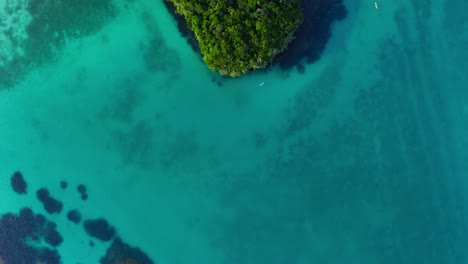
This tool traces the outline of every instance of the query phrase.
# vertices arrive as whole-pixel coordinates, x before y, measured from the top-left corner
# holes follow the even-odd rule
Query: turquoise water
[[[320,59],[305,66],[304,74],[294,69],[286,72],[274,66],[270,71],[253,73],[236,79],[224,79],[210,71],[177,30],[176,22],[160,0],[115,0],[114,7],[70,7],[61,28],[55,28],[51,14],[38,23],[27,8],[29,0],[0,2],[0,174],[0,213],[17,213],[25,206],[55,222],[64,242],[56,248],[64,263],[98,263],[111,243],[89,237],[81,226],[66,220],[66,211],[77,208],[85,219],[106,218],[122,240],[145,253],[156,263],[289,263],[445,263],[468,263],[468,207],[468,149],[468,21],[465,16],[467,5],[463,0],[380,1],[378,10],[372,1],[344,1],[349,13],[346,18],[333,24],[331,36]],[[34,193],[44,186],[65,206],[61,214],[47,214]],[[10,175],[20,170],[29,187],[27,195],[17,195],[10,186]],[[89,199],[83,201],[75,189],[78,184],[86,185]],[[39,33],[31,37],[26,29],[34,26]],[[62,179],[70,184],[64,191],[59,187]],[[49,26],[55,30],[41,32]]]

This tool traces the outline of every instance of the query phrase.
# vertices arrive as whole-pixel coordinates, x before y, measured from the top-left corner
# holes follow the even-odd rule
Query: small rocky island
[[[295,32],[303,20],[300,0],[218,0],[214,1],[200,0],[166,0],[173,3],[178,13],[184,17],[188,26],[193,32],[198,42],[204,60],[210,68],[224,75],[236,77],[251,70],[264,68],[271,63],[276,56],[284,51],[292,40]]]

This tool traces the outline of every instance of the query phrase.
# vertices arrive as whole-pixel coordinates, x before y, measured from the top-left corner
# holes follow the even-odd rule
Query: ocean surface
[[[461,0],[380,0],[376,10],[374,1],[346,0],[347,17],[333,22],[329,38],[319,59],[286,70],[274,65],[268,71],[254,72],[235,79],[224,78],[209,70],[178,29],[176,21],[161,0],[123,0],[63,1],[13,0],[0,0],[0,264],[56,263],[58,254],[62,263],[259,264],[304,264],[308,263],[351,264],[468,264],[468,78],[468,2]],[[118,239],[128,246],[113,253],[114,260],[106,262],[102,259]],[[69,220],[70,209],[82,216],[78,223]]]

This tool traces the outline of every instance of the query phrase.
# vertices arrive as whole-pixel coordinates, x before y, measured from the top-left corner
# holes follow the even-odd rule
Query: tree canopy
[[[301,23],[303,18],[299,0],[167,0],[174,3],[177,12],[183,15],[189,27],[194,33],[199,43],[200,49],[203,54],[203,58],[209,67],[225,75],[236,77],[251,70],[263,68],[270,64],[276,55],[284,51],[293,38],[294,33]]]

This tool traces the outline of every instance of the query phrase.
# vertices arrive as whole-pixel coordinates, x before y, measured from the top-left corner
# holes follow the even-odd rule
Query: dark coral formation
[[[17,193],[18,194],[26,194],[27,192],[27,184],[23,177],[22,173],[18,171],[17,171],[12,175],[11,180],[11,184],[13,191]]]
[[[59,253],[55,248],[61,245],[64,240],[62,236],[57,229],[57,224],[48,220],[44,215],[35,213],[29,208],[22,208],[19,214],[7,213],[0,217],[0,264],[58,264],[62,263]],[[111,241],[105,255],[100,259],[100,263],[108,263],[145,264],[154,263],[145,253],[138,248],[130,246],[122,241],[116,234],[116,229],[108,223],[106,219],[100,218],[98,219],[89,219],[83,222],[83,227],[88,235],[101,241]],[[63,208],[63,203],[52,197],[46,188],[40,188],[36,193],[37,198],[41,201],[46,211],[51,214],[61,212]],[[15,172],[11,179],[13,187],[17,193],[26,193],[26,184],[20,172]],[[69,221],[78,225],[82,220],[81,213],[76,209],[71,209],[66,216]],[[87,200],[87,188],[82,184],[78,184],[77,190]],[[64,180],[60,182],[60,188],[66,188],[68,183]],[[95,248],[95,241],[89,240],[89,246]]]
[[[141,18],[149,35],[148,39],[140,41],[140,47],[143,53],[143,61],[145,65],[147,70],[151,72],[157,72],[159,71],[169,73],[173,72],[176,73],[181,66],[181,62],[179,57],[176,51],[170,47],[161,36],[159,31],[158,24],[154,17],[149,13],[146,12],[142,14]]]
[[[81,184],[80,183],[77,187],[77,191],[81,194],[85,194],[87,191],[87,189],[85,185]]]
[[[80,196],[83,201],[86,201],[88,198],[88,194],[85,193]]]
[[[60,182],[60,186],[62,189],[66,189],[68,185],[67,181],[63,180]]]
[[[46,224],[45,235],[44,239],[46,243],[50,245],[55,247],[60,245],[63,241],[63,239],[59,232],[56,229],[56,224],[51,222],[50,222]]]
[[[102,241],[108,241],[112,240],[115,236],[116,232],[115,228],[108,223],[107,220],[103,219],[104,218],[101,218],[97,219],[93,219],[85,220],[83,224],[85,230],[88,235],[92,237],[96,238]]]
[[[63,203],[60,201],[52,197],[49,192],[46,188],[40,188],[36,193],[36,195],[39,201],[43,204],[43,209],[50,214],[55,213],[59,213],[62,211],[63,207]]]
[[[0,262],[8,264],[44,263],[51,264],[57,264],[61,263],[59,253],[54,249],[41,246],[34,246],[30,241],[44,240],[48,244],[53,247],[60,245],[62,238],[56,229],[55,223],[47,221],[43,215],[34,213],[30,208],[23,208],[18,215],[10,213],[3,215],[0,221]]]
[[[81,214],[78,210],[74,209],[75,210],[70,210],[67,214],[67,219],[72,222],[76,224],[77,224],[82,221],[80,220],[82,219]]]
[[[116,238],[113,242],[111,246],[107,250],[106,255],[100,259],[100,264],[113,264],[117,263],[134,264],[153,264],[154,262],[142,251],[139,248],[133,247],[123,242],[120,238]]]
[[[86,201],[88,198],[87,189],[85,185],[81,184],[80,183],[77,187],[77,190],[80,194],[81,199],[84,201]]]
[[[277,62],[283,70],[290,69],[300,65],[301,61],[305,60],[306,63],[311,63],[319,59],[326,46],[327,42],[331,35],[331,27],[334,21],[341,20],[347,16],[347,11],[342,0],[313,1],[309,0],[302,0],[302,8],[304,15],[304,21],[296,32],[294,41],[292,41],[287,50],[277,58]]]

